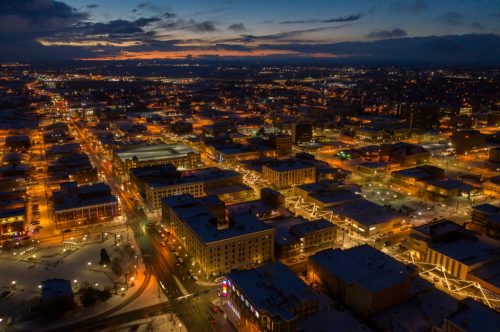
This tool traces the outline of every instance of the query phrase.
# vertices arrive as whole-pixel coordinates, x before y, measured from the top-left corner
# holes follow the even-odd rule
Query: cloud
[[[337,30],[345,28],[350,26],[350,24],[342,24],[344,25],[322,27],[309,29],[297,30],[288,31],[274,34],[263,35],[259,35],[243,34],[238,38],[229,41],[236,42],[244,42],[244,43],[256,41],[263,41],[284,40],[295,37],[305,34],[323,31],[332,30]]]
[[[184,30],[192,32],[201,33],[211,33],[217,31],[216,23],[212,21],[205,21],[199,22],[192,19],[188,20],[182,19],[176,20],[169,20],[160,24],[160,28],[168,30]]]
[[[406,31],[402,29],[396,28],[397,29],[389,30],[374,30],[369,33],[366,37],[368,38],[375,39],[383,39],[398,38],[405,37],[408,35]]]
[[[149,19],[142,18],[135,21],[131,21],[120,19],[115,20],[107,22],[99,22],[97,23],[85,22],[79,25],[77,29],[81,34],[86,35],[124,35],[140,33],[144,33],[143,27],[148,24],[147,22]]]
[[[90,4],[85,7],[89,9],[94,9],[98,7],[100,5],[96,4]]]
[[[323,23],[348,22],[355,21],[356,21],[369,14],[356,13],[358,14],[353,14],[346,16],[341,16],[333,18],[325,19],[317,19],[297,20],[293,20],[283,21],[279,23],[281,24],[302,24]],[[372,13],[372,11],[369,12]]]
[[[157,17],[143,18],[140,18],[132,22],[137,26],[140,27],[144,27],[149,25],[152,23],[161,21],[161,19]]]
[[[244,24],[242,23],[233,23],[227,27],[227,29],[236,32],[243,32],[247,30]]]
[[[405,11],[406,12],[419,13],[424,11],[428,9],[429,6],[426,0],[417,0],[413,1],[396,1],[390,4],[390,11],[397,12]]]
[[[34,38],[40,36],[50,33],[56,33],[67,28],[71,27],[80,21],[88,18],[88,14],[80,12],[62,2],[49,0],[26,0],[22,1],[16,0],[2,0],[0,3],[0,29],[0,39],[10,39],[14,40]]]
[[[449,26],[458,26],[463,24],[463,15],[455,11],[450,11],[441,14],[438,16],[438,20],[442,23]]]
[[[171,19],[177,17],[177,16],[174,12],[168,11],[164,13],[163,16],[163,17],[167,19]]]
[[[215,32],[217,30],[214,22],[210,21],[197,22],[193,20],[189,20],[184,29],[192,32],[207,33]]]

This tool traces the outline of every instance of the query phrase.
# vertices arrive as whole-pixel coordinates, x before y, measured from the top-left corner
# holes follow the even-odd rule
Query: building
[[[429,165],[425,165],[423,166],[419,166],[412,168],[405,169],[391,172],[391,181],[396,184],[409,187],[413,187],[418,186],[423,189],[425,186],[425,181],[431,180],[442,179],[444,176],[444,169]]]
[[[248,145],[240,144],[214,144],[208,146],[208,152],[212,159],[220,163],[233,163],[248,160],[258,160],[261,156],[261,152],[257,149],[255,149]]]
[[[6,137],[5,142],[5,147],[12,151],[19,151],[28,150],[31,146],[31,141],[29,136],[25,135],[19,135],[15,136],[10,136]]]
[[[112,195],[110,187],[104,183],[89,184],[80,186],[75,182],[60,183],[60,190],[53,192],[54,210],[54,214],[57,225],[60,229],[102,222],[109,222],[120,215],[119,205],[116,197]]]
[[[26,208],[24,204],[20,205],[13,206],[9,204],[8,207],[4,205],[0,206],[0,238],[3,239],[21,236],[26,234],[27,226]]]
[[[161,208],[161,202],[162,198],[176,195],[186,194],[190,194],[195,197],[199,197],[211,194],[216,194],[222,198],[229,193],[234,197],[240,197],[240,195],[247,195],[250,190],[253,193],[252,189],[243,184],[243,176],[238,172],[231,170],[225,170],[213,167],[182,172],[178,177],[161,177],[154,179],[146,180],[144,184],[144,190],[146,201],[149,207],[153,209],[157,209]]]
[[[426,149],[421,146],[416,144],[412,144],[404,142],[399,142],[394,144],[382,144],[380,152],[380,161],[395,163],[400,165],[404,167],[420,165],[429,162],[430,154]]]
[[[436,288],[430,283],[418,277],[414,279],[414,293],[407,301],[391,307],[377,314],[370,319],[371,325],[378,331],[397,331],[401,332],[428,331],[439,331],[442,325],[444,320],[459,309],[460,302],[450,295]]]
[[[93,166],[87,154],[83,153],[76,153],[72,154],[66,155],[60,157],[54,162],[49,165],[49,173],[51,180],[56,181],[60,180],[67,181],[75,181],[81,184],[90,183],[94,183],[98,181],[98,175],[97,168]]]
[[[406,120],[407,125],[412,129],[422,130],[426,130],[438,127],[440,122],[440,111],[438,107],[430,105],[422,105],[413,104],[409,105],[405,105],[401,107],[401,113],[402,117]]]
[[[364,162],[356,166],[357,170],[367,175],[381,175],[387,173],[390,168],[390,163],[382,162],[375,162],[371,161],[369,162]]]
[[[453,132],[451,136],[451,141],[453,146],[458,154],[462,154],[475,149],[481,148],[485,143],[486,136],[477,130],[467,129],[465,130],[461,130]]]
[[[476,239],[473,233],[450,221],[446,220],[440,220],[412,228],[409,240],[409,247],[415,259],[429,264],[443,267],[447,273],[459,279],[469,279],[469,274],[476,269],[490,263],[497,261],[500,257],[496,249],[493,247]]]
[[[58,314],[56,313],[72,309],[75,305],[73,298],[74,295],[72,289],[70,280],[60,279],[48,279],[41,282],[41,291],[40,302],[42,310],[46,313],[51,314]]]
[[[462,196],[470,199],[475,196],[482,194],[482,190],[480,187],[476,187],[466,183],[460,180],[454,179],[438,179],[436,180],[424,180],[423,185],[426,191],[427,196],[432,200],[437,201]]]
[[[312,140],[313,128],[312,124],[308,123],[292,123],[291,126],[291,132],[292,140],[293,144],[299,144],[309,142]]]
[[[462,301],[460,309],[445,319],[441,331],[444,332],[497,332],[500,325],[500,316],[497,312],[474,300],[469,298]]]
[[[236,318],[234,323],[239,331],[249,331],[289,332],[300,331],[298,328],[300,320],[326,310],[329,303],[325,298],[318,294],[292,271],[279,262],[262,266],[258,268],[230,273],[222,283],[222,293],[231,311],[235,313]]]
[[[200,166],[201,162],[199,154],[186,145],[178,144],[158,144],[156,145],[150,145],[129,147],[116,150],[113,153],[113,166],[116,173],[123,175],[128,175],[130,169],[139,167],[163,165],[168,164],[173,164],[178,168],[191,169]]]
[[[499,198],[500,196],[500,175],[498,176],[492,177],[488,179],[483,182],[483,190],[484,194],[493,198]]]
[[[337,205],[327,209],[330,210],[342,220],[355,232],[365,237],[368,237],[380,233],[388,232],[400,227],[403,220],[403,216],[394,210],[385,206],[381,206],[365,199],[359,199],[353,201]]]
[[[491,148],[489,151],[489,156],[488,160],[495,163],[500,163],[500,147],[495,147],[497,148]]]
[[[500,207],[490,204],[486,203],[472,207],[472,218],[471,222],[467,224],[467,228],[476,232],[480,234],[484,234],[492,238],[500,240]]]
[[[291,154],[292,152],[292,138],[290,135],[282,134],[271,134],[269,135],[268,144],[271,146],[276,150],[278,156],[287,156]]]
[[[345,203],[361,199],[361,196],[355,192],[356,189],[339,182],[330,180],[326,180],[320,182],[308,184],[297,185],[293,190],[294,195],[300,196],[304,201],[316,204],[319,209],[323,209],[336,206]],[[362,192],[360,188],[358,192]]]
[[[162,221],[174,235],[180,243],[192,257],[193,262],[197,263],[205,278],[221,275],[237,269],[251,268],[273,260],[274,250],[274,229],[257,218],[250,212],[232,214],[226,213],[224,202],[213,196],[195,198],[191,195],[185,194],[162,199]]]
[[[401,303],[407,300],[410,294],[410,286],[416,274],[414,267],[404,264],[368,245],[362,245],[345,250],[331,249],[321,251],[309,257],[307,265],[307,278],[309,282],[323,285],[330,293],[332,297],[362,316],[367,317],[377,314],[390,307]]]
[[[293,185],[311,183],[316,182],[316,167],[305,161],[294,158],[284,160],[278,160],[270,162],[262,167],[262,178],[267,181],[276,188],[282,188],[289,187]]]
[[[275,219],[270,223],[275,229],[275,251],[277,259],[287,259],[296,258],[300,255],[312,254],[318,251],[331,248],[335,245],[336,239],[336,226],[332,223],[324,219],[309,221],[301,217],[288,217],[290,218]]]

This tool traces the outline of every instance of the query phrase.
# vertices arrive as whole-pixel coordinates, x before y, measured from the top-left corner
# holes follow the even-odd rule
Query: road
[[[111,169],[110,164],[107,160],[101,157],[103,153],[95,149],[92,140],[76,122],[72,122],[71,126],[79,141],[95,165],[103,175],[111,189],[120,199],[122,211],[126,217],[128,226],[132,228],[148,270],[161,282],[163,292],[174,304],[167,309],[174,311],[187,329],[191,331],[232,331],[225,319],[217,319],[216,324],[211,324],[208,318],[213,301],[216,297],[213,292],[181,300],[176,300],[190,294],[196,294],[207,290],[207,286],[200,286],[188,277],[189,269],[186,265],[176,266],[176,260],[172,252],[160,245],[162,239],[154,228],[148,227],[149,222],[147,217],[139,207],[139,200],[131,200],[128,189],[121,186],[121,179],[117,178]],[[116,322],[114,317],[109,317],[109,322],[103,319],[107,326],[117,323],[123,323],[133,320],[134,315],[120,317]],[[138,290],[137,294],[141,294],[143,290]],[[148,313],[147,307],[143,313]],[[149,276],[145,282],[149,283]]]

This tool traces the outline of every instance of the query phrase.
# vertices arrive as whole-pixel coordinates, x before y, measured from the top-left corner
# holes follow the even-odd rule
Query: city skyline
[[[430,53],[429,59],[424,55],[414,56],[416,61],[432,61],[449,55],[450,51],[458,51],[463,60],[476,56],[476,60],[489,63],[499,56],[498,44],[500,5],[494,1],[431,1],[427,0],[393,1],[315,1],[311,4],[303,1],[177,1],[148,1],[34,0],[14,1],[8,0],[0,3],[1,17],[4,23],[0,28],[0,43],[4,51],[0,59],[6,61],[68,60],[87,59],[115,60],[136,59],[171,59],[227,57],[234,58],[262,57],[340,59],[362,58],[401,61],[413,52]],[[477,58],[478,53],[485,57],[490,53],[488,58]],[[384,53],[393,53],[389,60]],[[450,47],[440,47],[443,43]]]

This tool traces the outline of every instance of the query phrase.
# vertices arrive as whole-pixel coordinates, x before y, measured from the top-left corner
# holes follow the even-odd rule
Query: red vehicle
[[[212,310],[214,313],[218,313],[220,310],[218,306],[214,306],[213,305]]]

